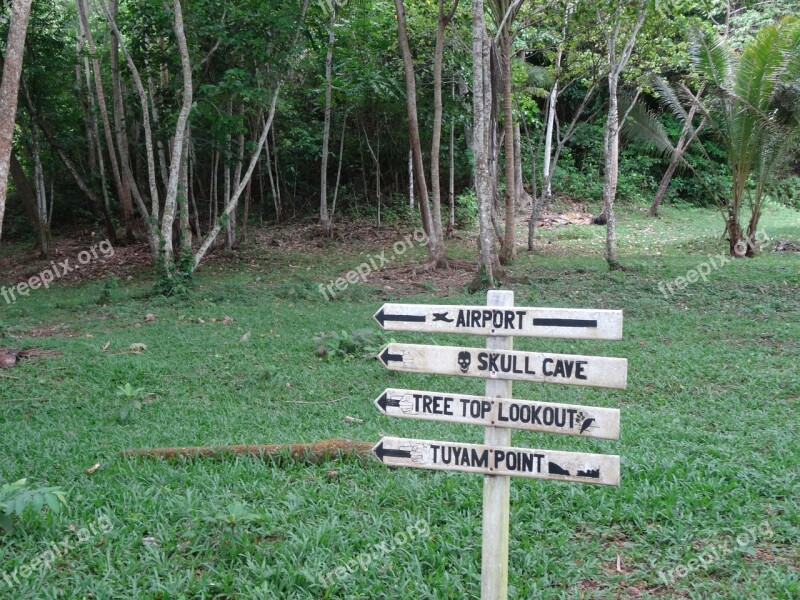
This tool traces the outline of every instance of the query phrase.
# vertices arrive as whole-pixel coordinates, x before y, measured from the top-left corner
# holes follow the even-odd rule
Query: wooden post
[[[508,569],[510,476],[484,475],[483,506],[481,596],[481,600],[506,600],[508,588]],[[512,381],[489,378],[486,384],[486,398],[512,398]],[[488,446],[511,446],[511,429],[485,427],[484,444]],[[510,307],[514,305],[514,291],[495,291],[488,291],[487,306]],[[486,346],[488,350],[513,350],[513,336],[488,336]]]

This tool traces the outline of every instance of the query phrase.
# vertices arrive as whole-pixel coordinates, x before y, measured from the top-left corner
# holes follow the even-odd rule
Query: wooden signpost
[[[519,448],[511,446],[511,429],[518,429],[593,438],[619,439],[619,410],[512,399],[512,380],[621,389],[627,385],[627,359],[513,351],[513,336],[578,339],[621,340],[623,319],[621,311],[513,307],[513,291],[490,291],[486,307],[385,304],[374,317],[385,330],[487,335],[486,349],[389,343],[377,356],[389,370],[486,378],[486,396],[477,396],[388,388],[374,403],[387,416],[479,425],[484,427],[484,445],[385,437],[372,449],[377,458],[386,465],[484,474],[481,600],[503,600],[507,599],[510,476],[617,486],[620,480],[620,456]]]

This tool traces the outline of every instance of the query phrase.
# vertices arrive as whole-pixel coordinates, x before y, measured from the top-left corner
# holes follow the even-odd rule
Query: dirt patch
[[[137,243],[129,245],[121,245],[111,248],[97,239],[90,233],[54,237],[53,244],[54,250],[50,259],[42,259],[16,252],[11,255],[0,258],[0,273],[5,273],[2,280],[9,285],[16,285],[38,276],[48,270],[54,274],[54,283],[65,283],[72,284],[101,279],[109,275],[125,278],[151,266],[151,258],[149,248],[146,243]]]
[[[14,367],[22,360],[34,360],[46,357],[58,357],[63,355],[57,351],[34,348],[23,350],[16,350],[9,348],[0,348],[0,369],[6,369]]]

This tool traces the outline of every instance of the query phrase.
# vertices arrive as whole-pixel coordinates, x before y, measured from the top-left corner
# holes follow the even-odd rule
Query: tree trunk
[[[432,218],[423,161],[417,111],[417,97],[414,67],[407,34],[404,0],[395,0],[395,4],[398,23],[398,32],[399,42],[404,69],[406,87],[409,136],[413,162],[415,187],[419,200],[419,205],[423,223],[423,227],[428,238],[428,248],[429,256],[436,266],[444,265],[445,259],[443,242],[439,239],[438,234],[441,230],[441,223],[435,225]]]
[[[89,201],[95,215],[99,218],[104,218],[104,226],[107,238],[112,245],[116,245],[117,242],[115,230],[108,210],[97,196],[85,182],[72,162],[58,145],[52,133],[43,118],[38,115],[26,89],[25,90],[24,97],[29,113],[47,140],[50,146],[56,153],[61,161],[67,169],[75,182]]]
[[[619,149],[618,79],[618,75],[612,72],[609,76],[609,106],[604,135],[604,147],[605,169],[603,192],[603,213],[606,219],[607,228],[605,258],[610,268],[619,268],[616,251],[616,235],[614,205],[618,181]]]
[[[11,15],[2,75],[2,80],[0,84],[0,240],[2,236],[2,228],[5,211],[11,152],[15,123],[20,79],[25,48],[25,42],[32,0],[16,0],[12,2]]]
[[[435,42],[433,83],[434,87],[434,115],[431,148],[432,219],[432,223],[436,240],[442,245],[441,266],[444,266],[444,236],[441,209],[441,187],[440,164],[442,124],[443,116],[442,79],[442,69],[444,46],[446,29],[458,6],[459,0],[455,0],[449,14],[444,13],[444,0],[438,0],[438,22]]]
[[[337,9],[338,3],[335,2],[331,12],[325,69],[325,96],[324,119],[320,179],[320,222],[327,236],[332,236],[333,216],[329,214],[327,194],[329,149],[331,124],[332,98],[332,78],[333,52],[335,40],[335,33]]]
[[[22,203],[30,223],[36,233],[39,252],[42,258],[48,258],[52,241],[46,212],[43,217],[38,207],[37,195],[16,156],[16,152],[12,149],[10,156],[10,174],[17,195]]]
[[[472,0],[472,47],[473,69],[473,145],[476,194],[479,212],[479,234],[478,243],[481,267],[476,276],[477,286],[481,285],[484,275],[490,288],[496,286],[499,266],[495,252],[495,243],[492,229],[491,218],[493,201],[491,176],[489,166],[489,137],[494,134],[490,130],[492,98],[490,64],[490,50],[485,21],[483,0]]]
[[[180,168],[183,161],[183,151],[189,114],[192,104],[193,91],[192,86],[192,72],[184,28],[183,17],[180,0],[173,0],[174,15],[173,26],[179,52],[183,78],[182,95],[182,105],[177,120],[173,145],[168,183],[165,200],[161,226],[161,264],[168,277],[174,272],[173,244],[173,226],[176,210],[176,203],[180,178]]]
[[[99,0],[109,24],[122,51],[134,82],[142,113],[142,127],[144,131],[148,181],[150,194],[151,206],[149,212],[134,180],[130,167],[130,158],[127,154],[127,140],[123,140],[126,151],[127,160],[123,164],[128,166],[125,173],[129,176],[131,183],[131,188],[145,226],[154,264],[156,264],[158,258],[159,240],[157,228],[160,214],[160,202],[156,176],[152,129],[151,130],[148,97],[138,70],[130,54],[118,29],[113,15],[104,0]]]
[[[113,138],[102,81],[101,70],[92,33],[88,21],[86,0],[76,0],[79,18],[84,35],[89,47],[93,72],[98,109],[100,114],[113,178],[118,195],[127,234],[133,236],[132,209],[131,193],[127,181],[123,182]]]
[[[133,228],[132,204],[131,199],[132,195],[139,195],[139,190],[132,172],[130,159],[128,139],[119,62],[119,43],[116,31],[112,30],[110,36],[111,45],[110,60],[112,74],[113,96],[113,107],[115,134],[120,159],[122,174],[122,186],[123,192],[121,199],[127,239],[131,243],[135,238]],[[109,0],[109,10],[114,20],[118,11],[118,0]]]
[[[449,204],[449,215],[447,233],[448,237],[453,236],[455,229],[455,157],[454,153],[455,131],[455,118],[451,118],[450,129],[449,152],[449,186],[448,190]]]
[[[658,217],[658,211],[674,174],[682,161],[685,153],[691,144],[705,124],[705,119],[702,120],[696,129],[692,133],[691,128],[693,118],[697,110],[697,105],[693,105],[689,112],[676,148],[676,153],[672,160],[661,181],[649,211],[649,216],[654,217]]]

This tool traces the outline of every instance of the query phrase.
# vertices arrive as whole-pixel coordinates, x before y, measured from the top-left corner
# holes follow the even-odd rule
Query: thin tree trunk
[[[501,38],[501,60],[503,88],[503,104],[504,120],[503,124],[505,143],[505,178],[506,182],[505,197],[505,224],[504,237],[500,256],[501,264],[508,264],[513,261],[516,254],[515,242],[516,238],[516,216],[517,194],[515,187],[515,155],[513,107],[511,71],[511,34],[507,30]]]
[[[156,175],[152,128],[151,130],[148,98],[140,74],[131,56],[117,27],[114,17],[104,0],[100,0],[100,4],[104,11],[108,22],[126,59],[126,63],[131,73],[139,100],[142,113],[142,126],[145,137],[145,148],[151,207],[149,212],[135,182],[129,167],[126,172],[130,176],[131,188],[134,193],[134,197],[144,222],[154,264],[156,264],[158,258],[159,240],[157,228],[160,214],[160,202]],[[126,164],[130,167],[129,155]],[[127,139],[125,145],[127,149]]]
[[[268,174],[268,178],[273,199],[276,216],[276,222],[280,224],[281,218],[281,208],[279,200],[278,192],[277,192],[272,170],[272,161],[270,153],[270,148],[269,141],[268,138],[265,142],[265,160]]]
[[[78,33],[76,44],[76,62],[75,66],[76,84],[76,91],[83,115],[86,141],[88,172],[97,172],[97,159],[92,126],[93,117],[89,107],[89,102],[88,95],[84,93],[82,80],[84,76],[82,64],[81,52],[84,42],[80,33]]]
[[[409,135],[409,142],[411,147],[414,171],[415,188],[417,192],[424,230],[428,238],[428,254],[436,266],[444,265],[445,260],[443,240],[438,235],[441,231],[441,223],[434,225],[429,199],[426,178],[424,169],[418,120],[416,82],[413,61],[409,44],[406,23],[404,0],[395,0],[395,4],[398,23],[398,35],[405,76]]]
[[[37,204],[37,195],[16,156],[16,152],[12,149],[10,156],[10,176],[13,182],[16,193],[22,203],[29,221],[36,232],[38,249],[42,258],[48,258],[51,241],[50,231],[46,213],[43,219]]]
[[[188,170],[188,192],[194,219],[196,236],[202,237],[202,233],[197,204],[194,183],[194,170],[196,163],[196,158],[193,144],[191,144],[189,150],[189,154],[188,158],[189,162]]]
[[[691,123],[698,107],[694,104],[687,115],[687,120],[685,124],[676,148],[676,152],[661,181],[649,211],[649,216],[654,217],[658,217],[658,211],[676,170],[682,161],[685,154],[691,144],[705,124],[705,119],[703,119],[693,133],[691,133]]]
[[[34,184],[36,200],[35,210],[36,218],[37,237],[41,254],[45,258],[49,256],[50,252],[51,238],[48,217],[48,207],[46,189],[43,169],[41,161],[41,153],[37,135],[34,127],[31,127],[31,143],[34,161]]]
[[[345,140],[345,135],[347,120],[347,113],[345,113],[343,119],[342,130],[340,140],[337,174],[334,191],[334,195],[331,208],[330,215],[331,222],[333,222],[335,215],[340,184],[343,161],[344,146]],[[380,214],[380,196],[379,198],[379,216]]]
[[[409,150],[408,157],[408,177],[409,185],[408,189],[409,201],[409,208],[413,210],[415,202],[415,186],[414,175],[413,158],[413,154],[412,150]]]
[[[325,68],[325,100],[322,151],[320,174],[320,221],[327,236],[332,236],[333,217],[329,212],[327,195],[329,147],[331,123],[332,99],[332,77],[333,53],[335,41],[335,32],[338,2],[334,2],[329,25],[329,32]]]
[[[112,29],[110,37],[111,44],[110,61],[112,74],[113,96],[113,107],[115,134],[120,159],[122,174],[122,186],[123,192],[121,198],[126,231],[126,237],[129,242],[134,241],[133,221],[131,197],[140,194],[131,169],[125,112],[119,63],[119,43],[116,31]],[[109,0],[109,10],[114,21],[118,10],[118,0]]]
[[[444,0],[438,0],[438,23],[435,42],[433,83],[434,87],[434,114],[431,151],[432,219],[432,224],[436,238],[441,244],[444,250],[444,236],[441,211],[441,187],[440,164],[441,140],[443,113],[442,84],[442,66],[446,28],[453,17],[458,6],[459,0],[454,1],[449,13],[445,14],[444,9]],[[444,256],[442,252],[442,261],[444,261]]]
[[[193,92],[192,85],[192,72],[188,48],[184,31],[183,16],[180,0],[173,0],[174,15],[173,20],[173,28],[176,38],[180,57],[181,67],[183,77],[182,104],[177,120],[171,159],[170,170],[161,225],[161,241],[162,265],[168,277],[174,271],[173,245],[173,230],[179,181],[180,168],[183,161],[183,150],[189,114],[191,108]]]
[[[455,229],[455,158],[454,154],[455,130],[455,118],[453,117],[450,124],[449,157],[449,186],[448,190],[449,202],[449,214],[447,234],[448,237],[453,236]]]
[[[101,69],[92,33],[88,21],[86,0],[76,0],[80,24],[83,29],[83,33],[88,44],[93,72],[98,109],[100,114],[113,178],[118,195],[127,234],[133,236],[132,209],[131,193],[127,181],[123,182],[114,142],[102,81]]]
[[[493,205],[491,176],[489,166],[489,150],[490,136],[494,134],[489,130],[492,100],[490,64],[490,50],[485,21],[483,0],[472,0],[472,47],[473,69],[473,143],[475,182],[479,213],[479,235],[478,242],[481,268],[476,276],[476,283],[480,286],[484,274],[490,287],[495,287],[499,268],[495,252],[495,245],[491,223],[492,203]]]
[[[604,139],[605,174],[603,192],[603,213],[605,217],[607,228],[605,258],[611,268],[619,267],[616,252],[616,234],[614,206],[618,181],[619,151],[619,124],[618,101],[618,76],[612,73],[609,77],[609,108],[606,123]]]
[[[25,42],[31,6],[31,0],[15,0],[12,4],[10,21],[0,89],[0,240],[2,236],[2,229],[5,211],[11,152],[16,116],[17,102],[25,48]]]
[[[81,176],[75,166],[56,142],[55,138],[44,120],[36,111],[23,81],[22,84],[26,105],[36,124],[42,132],[47,140],[50,146],[56,153],[61,161],[67,169],[75,182],[90,202],[95,215],[104,219],[104,226],[107,238],[112,245],[117,245],[116,233],[109,212],[97,196],[86,183]]]
[[[192,250],[192,232],[190,222],[190,207],[189,196],[188,173],[189,140],[191,136],[191,129],[189,126],[184,141],[183,155],[187,158],[181,161],[180,180],[177,199],[180,216],[180,235],[181,259],[191,256]]]

